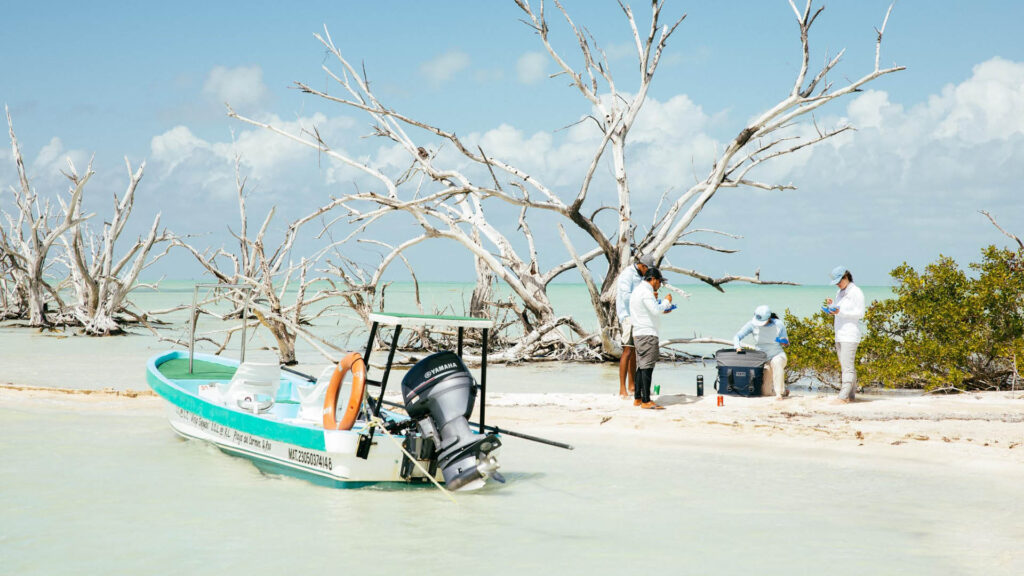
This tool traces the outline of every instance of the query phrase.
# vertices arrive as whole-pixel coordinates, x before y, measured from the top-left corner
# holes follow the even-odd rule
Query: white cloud
[[[178,187],[181,193],[196,195],[211,195],[223,198],[233,198],[235,193],[234,162],[237,153],[240,157],[242,173],[248,180],[250,192],[256,190],[271,202],[288,201],[295,205],[296,189],[331,184],[336,167],[334,161],[314,149],[267,130],[255,128],[236,132],[231,140],[210,142],[198,137],[186,126],[178,126],[151,139],[151,162],[163,179]],[[347,117],[328,118],[321,113],[291,121],[284,121],[273,115],[261,119],[285,132],[309,140],[308,133],[314,130],[344,154],[344,144],[353,139],[348,133],[354,125],[352,119]],[[298,184],[295,174],[304,172],[308,173]]]
[[[420,74],[424,76],[433,86],[437,87],[451,80],[459,73],[469,67],[470,59],[468,55],[460,51],[450,51],[421,64],[419,68]]]
[[[964,155],[956,164],[974,171],[985,158],[976,156],[989,144],[1016,146],[1010,139],[1024,135],[1024,64],[995,58],[975,66],[973,75],[962,83],[945,87],[940,94],[932,96],[922,103],[908,108],[891,102],[888,94],[881,91],[868,91],[849,102],[845,117],[833,119],[836,123],[850,122],[860,131],[856,136],[839,139],[837,149],[853,158],[869,158],[880,153],[901,159],[922,161],[946,148],[961,150]]]
[[[747,244],[766,255],[781,249],[795,259],[837,258],[860,269],[873,271],[868,282],[885,282],[887,271],[904,261],[919,266],[935,259],[941,252],[963,263],[976,258],[981,245],[1004,242],[976,211],[987,208],[1012,230],[1024,230],[1024,205],[1018,201],[1020,180],[1024,180],[1024,64],[995,58],[975,66],[972,76],[911,107],[892,102],[887,92],[872,89],[847,102],[845,111],[835,107],[822,109],[833,116],[818,115],[818,125],[833,126],[851,123],[859,129],[771,163],[752,174],[763,181],[796,183],[800,190],[783,193],[743,191],[743,210],[783,216],[788,240],[782,243],[756,227],[746,227]],[[796,133],[811,134],[812,127],[806,123],[793,128]],[[717,202],[714,211],[730,205]]]
[[[1000,58],[993,58],[974,67],[972,77],[960,85],[947,87],[940,96],[929,103],[929,112],[944,115],[935,132],[936,136],[942,138],[956,138],[975,143],[1017,134],[1024,133],[1024,63],[1011,62]]]
[[[887,92],[869,90],[851,102],[847,109],[852,124],[860,129],[867,128],[876,128],[881,126],[883,121],[883,110],[891,108]]]
[[[544,54],[539,52],[528,52],[519,57],[516,64],[517,76],[519,81],[524,84],[535,84],[544,80],[547,76],[548,57]]]
[[[885,272],[906,259],[915,265],[932,260],[941,252],[961,259],[975,257],[979,245],[1001,241],[975,211],[990,208],[1011,231],[1024,232],[1024,203],[1017,202],[1024,169],[1024,64],[995,59],[979,64],[971,77],[918,104],[904,107],[883,90],[872,90],[822,109],[816,118],[819,126],[855,125],[859,130],[764,164],[749,175],[764,182],[796,184],[798,191],[770,192],[753,189],[723,189],[701,214],[697,226],[744,234],[745,239],[696,238],[744,250],[737,256],[725,257],[683,248],[672,252],[674,262],[714,273],[752,271],[763,264],[765,276],[778,277],[801,261],[830,268],[838,260],[866,274],[866,283],[886,281]],[[341,192],[376,185],[360,172],[262,129],[238,132],[233,142],[206,142],[184,127],[177,127],[153,139],[152,161],[170,174],[177,190],[221,191],[229,199],[233,194],[233,151],[240,150],[253,187],[270,198],[285,199],[304,211],[325,198],[325,189]],[[683,94],[665,100],[649,99],[631,132],[626,156],[634,201],[634,220],[644,230],[662,193],[671,189],[670,199],[707,175],[716,154],[734,134],[723,132],[722,118],[703,109]],[[527,131],[508,123],[462,137],[470,150],[480,146],[489,156],[506,161],[537,177],[565,200],[573,197],[601,138],[593,122],[585,121],[562,131]],[[395,177],[409,168],[410,160],[404,148],[377,140],[358,140],[353,120],[319,115],[292,121],[269,120],[292,134],[315,125],[326,140]],[[596,175],[590,207],[615,203],[611,162],[606,156]],[[423,145],[440,153],[438,165],[478,171],[451,147],[424,140]],[[807,118],[787,134],[813,135],[815,128]],[[806,276],[788,274],[789,279],[818,282],[821,275],[809,270]],[[771,222],[770,227],[751,224],[757,221]],[[472,176],[490,180],[485,171]]]
[[[61,172],[69,172],[68,162],[71,161],[79,175],[84,175],[90,161],[91,155],[83,150],[69,150],[65,148],[61,138],[54,137],[34,154],[29,151],[22,149],[22,158],[26,165],[26,169],[31,185],[37,192],[45,196],[52,192],[62,192],[66,190],[69,182]],[[16,182],[17,176],[16,168],[12,165],[12,172],[13,178],[11,184],[17,186]],[[9,160],[13,163],[13,152]],[[5,186],[1,193],[6,193]]]
[[[797,185],[796,191],[764,191],[756,189],[722,189],[700,216],[697,225],[741,234],[746,238],[725,244],[744,251],[735,257],[724,257],[683,249],[673,252],[675,259],[712,272],[750,272],[763,264],[766,274],[779,276],[778,269],[793,269],[793,262],[843,261],[866,274],[866,282],[886,282],[888,271],[905,260],[919,266],[944,253],[964,262],[976,257],[980,245],[1002,242],[976,210],[990,208],[1011,231],[1024,232],[1024,203],[1019,202],[1019,182],[1024,180],[1024,64],[995,59],[977,65],[971,77],[912,107],[893,102],[889,93],[875,89],[822,109],[815,119],[821,128],[852,124],[857,130],[764,164],[750,173],[751,178],[770,183]],[[631,132],[627,158],[635,221],[644,230],[662,193],[670,189],[670,199],[707,175],[714,157],[734,134],[721,132],[720,122],[682,94],[666,100],[649,99]],[[533,174],[565,198],[571,197],[596,147],[599,131],[588,121],[561,133],[527,133],[508,123],[466,139],[482,146],[490,156],[504,159]],[[592,188],[595,204],[614,202],[610,162],[605,159]],[[816,129],[809,118],[787,130],[786,136],[814,137]],[[819,274],[798,272],[789,274],[802,281],[820,282]],[[754,213],[772,226],[751,225]]]
[[[708,132],[712,119],[685,95],[678,95],[665,102],[649,98],[630,133],[627,160],[634,192],[642,196],[676,186],[685,181],[692,181],[692,166],[707,166],[718,142]],[[545,131],[528,134],[513,126],[505,124],[481,134],[473,134],[466,140],[482,147],[488,155],[508,161],[538,177],[551,186],[576,186],[590,164],[601,140],[601,134],[591,120],[585,120],[567,130],[553,134]],[[610,162],[606,154],[603,167],[599,168],[598,181],[608,181],[604,176],[610,174]]]
[[[263,81],[263,74],[260,66],[241,67],[229,68],[221,66],[217,66],[210,71],[206,79],[203,89],[204,94],[219,104],[226,103],[237,109],[259,106],[266,102],[270,93]]]
[[[151,139],[151,160],[162,168],[164,178],[176,169],[175,168],[188,159],[195,150],[210,150],[210,145],[193,134],[190,129],[184,126],[177,126]]]

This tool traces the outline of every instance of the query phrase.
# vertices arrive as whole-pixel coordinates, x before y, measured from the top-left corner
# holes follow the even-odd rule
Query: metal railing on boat
[[[198,296],[200,288],[217,289],[245,290],[245,294],[241,314],[241,348],[239,362],[245,361],[247,319],[253,286],[246,284],[200,283],[194,285],[193,296],[190,319],[189,354],[189,374],[193,373],[193,367],[196,327],[198,316]]]

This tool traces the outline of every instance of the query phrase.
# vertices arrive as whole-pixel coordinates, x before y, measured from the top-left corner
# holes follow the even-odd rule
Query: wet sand
[[[723,406],[716,406],[716,396],[662,395],[656,400],[665,410],[643,410],[613,394],[493,393],[488,396],[487,423],[556,440],[561,436],[586,439],[588,443],[616,444],[637,442],[752,449],[832,450],[847,453],[935,462],[954,462],[958,465],[1017,469],[1024,464],[1024,392],[990,392],[947,396],[894,397],[861,395],[854,404],[833,404],[829,395],[796,396],[782,400],[725,396]],[[65,410],[160,411],[163,402],[150,391],[105,389],[101,390],[58,389],[0,383],[0,406],[16,408],[20,405]],[[401,401],[397,395],[387,395],[392,401]]]

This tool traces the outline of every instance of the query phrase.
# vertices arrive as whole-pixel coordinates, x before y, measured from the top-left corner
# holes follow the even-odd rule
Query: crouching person
[[[777,315],[773,313],[767,305],[761,305],[756,308],[754,317],[741,328],[734,337],[734,346],[738,352],[742,350],[740,341],[748,335],[754,334],[756,349],[765,353],[768,357],[764,377],[765,389],[770,385],[777,399],[785,398],[790,394],[785,383],[785,369],[787,362],[787,357],[783,348],[789,344],[785,325]],[[768,391],[763,389],[762,395],[768,395]]]
[[[660,326],[660,316],[674,309],[671,294],[667,295],[663,301],[658,300],[657,291],[665,281],[657,267],[650,267],[644,275],[643,281],[633,290],[629,300],[629,314],[632,324],[637,366],[635,382],[634,405],[647,409],[665,409],[651,401],[652,378],[654,368],[660,356],[659,330]]]

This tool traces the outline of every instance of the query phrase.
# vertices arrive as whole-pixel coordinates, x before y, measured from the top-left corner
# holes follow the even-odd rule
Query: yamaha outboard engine
[[[498,464],[491,452],[501,445],[499,438],[492,434],[485,435],[472,432],[467,419],[471,414],[476,400],[478,386],[459,356],[450,351],[443,351],[425,358],[412,367],[401,383],[406,412],[416,423],[422,435],[433,442],[435,454],[447,486],[451,490],[471,490],[481,487],[489,477],[504,483],[504,478],[497,472]]]

